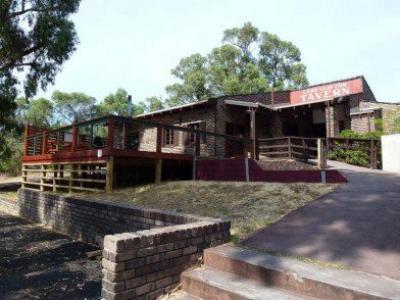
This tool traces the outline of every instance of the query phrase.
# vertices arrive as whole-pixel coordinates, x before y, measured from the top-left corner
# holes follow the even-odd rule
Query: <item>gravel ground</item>
[[[101,287],[101,262],[97,259],[92,260],[87,258],[86,253],[97,250],[96,246],[73,240],[66,236],[48,230],[19,218],[5,214],[0,212],[0,299],[100,299]]]

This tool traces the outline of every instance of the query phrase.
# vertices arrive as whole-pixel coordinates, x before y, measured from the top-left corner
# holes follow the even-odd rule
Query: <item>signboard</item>
[[[291,104],[297,104],[311,102],[320,102],[334,99],[335,98],[341,97],[353,94],[357,94],[363,92],[363,86],[361,77],[357,79],[317,86],[296,91],[290,92],[290,100]]]

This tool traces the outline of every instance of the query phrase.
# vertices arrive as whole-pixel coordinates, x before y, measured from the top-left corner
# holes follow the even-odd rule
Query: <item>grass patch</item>
[[[335,189],[338,185],[301,183],[295,184],[227,182],[197,181],[179,181],[175,182],[168,182],[158,185],[150,185],[116,190],[111,193],[81,193],[73,195],[80,197],[87,197],[109,201],[130,203],[138,206],[168,210],[172,211],[226,219],[231,220],[233,241],[239,242],[245,236],[278,220],[290,212],[303,206],[309,202]]]

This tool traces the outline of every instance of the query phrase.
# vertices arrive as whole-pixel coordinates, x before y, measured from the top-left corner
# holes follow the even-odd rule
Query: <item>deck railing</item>
[[[108,116],[75,124],[57,129],[44,129],[27,127],[25,134],[25,157],[52,155],[65,152],[73,152],[104,149],[118,153],[131,152],[144,152],[158,154],[177,154],[201,157],[226,157],[249,156],[255,157],[251,146],[253,141],[249,139],[221,134],[203,130],[200,123],[192,123],[185,126],[176,126],[129,118],[113,116]]]
[[[311,159],[316,159],[318,155],[318,139],[314,138],[298,137],[288,136],[284,137],[263,139],[258,139],[258,151],[260,156],[265,156],[271,158],[289,158],[306,160]]]
[[[381,152],[380,141],[376,139],[337,138],[317,138],[299,137],[287,136],[285,137],[271,138],[258,140],[258,155],[270,158],[275,158],[298,159],[306,161],[310,159],[316,159],[318,156],[318,139],[322,144],[323,156],[334,160],[341,160],[351,164],[355,164],[372,168],[379,168],[381,164]]]

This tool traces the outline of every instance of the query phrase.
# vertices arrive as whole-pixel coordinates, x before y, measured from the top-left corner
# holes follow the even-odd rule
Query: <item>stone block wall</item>
[[[195,217],[176,214],[168,214],[163,211],[154,209],[146,209],[127,204],[119,203],[112,203],[103,201],[87,199],[81,199],[53,194],[27,189],[20,189],[18,203],[19,216],[32,221],[37,222],[49,227],[54,230],[64,233],[74,238],[82,240],[86,242],[102,245],[103,237],[107,234],[121,233],[166,226],[174,224],[183,224],[197,220]]]
[[[64,233],[74,238],[93,243],[103,245],[103,275],[102,294],[105,299],[154,299],[177,286],[181,273],[191,266],[196,264],[201,260],[203,249],[228,242],[230,238],[230,222],[218,219],[206,218],[190,215],[173,213],[160,210],[143,208],[128,204],[106,202],[98,200],[82,199],[37,191],[28,189],[20,189],[18,201],[5,200],[0,198],[0,209],[4,211],[47,226],[54,230]]]
[[[176,287],[180,280],[180,274],[188,268],[201,262],[203,249],[222,244],[229,240],[230,223],[211,219],[201,219],[197,222],[188,224],[171,226],[132,233],[126,233],[114,235],[107,235],[104,240],[103,261],[102,260],[103,270],[102,297],[109,300],[124,299],[140,299],[153,300]]]

